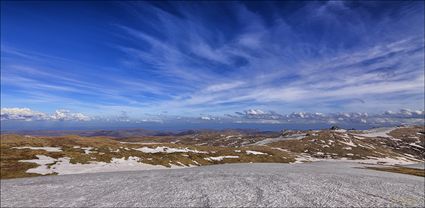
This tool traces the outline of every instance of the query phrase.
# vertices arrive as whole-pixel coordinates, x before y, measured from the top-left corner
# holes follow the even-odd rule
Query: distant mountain
[[[214,133],[231,134],[229,133],[238,134],[255,134],[260,132],[254,129],[235,129],[213,130],[204,129],[202,130],[192,130],[174,131],[176,132],[168,131],[155,130],[139,129],[121,129],[119,130],[35,130],[13,131],[2,131],[1,134],[15,134],[19,135],[40,136],[55,136],[76,135],[86,137],[91,137],[102,136],[116,138],[141,137],[139,136],[183,136],[201,134],[210,134]]]
[[[104,136],[106,137],[121,138],[139,136],[152,136],[159,135],[165,132],[160,131],[141,129],[125,129],[123,130],[39,130],[17,131],[2,131],[1,134],[16,134],[20,135],[41,136],[56,136],[75,135],[87,137]]]

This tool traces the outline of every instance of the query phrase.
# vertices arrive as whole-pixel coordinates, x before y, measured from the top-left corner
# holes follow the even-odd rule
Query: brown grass
[[[72,136],[50,137],[28,137],[17,135],[1,135],[0,144],[1,153],[0,158],[0,178],[9,178],[33,176],[38,174],[29,174],[24,171],[38,166],[33,163],[18,162],[21,160],[36,159],[36,155],[44,155],[54,158],[69,157],[71,163],[88,163],[92,161],[103,162],[109,162],[114,158],[127,158],[131,156],[139,157],[142,163],[161,165],[168,167],[172,164],[177,165],[204,165],[228,163],[270,162],[281,163],[295,162],[295,156],[304,153],[319,158],[332,158],[365,159],[369,157],[399,157],[406,153],[413,155],[418,159],[424,159],[424,153],[408,145],[412,142],[420,141],[419,145],[424,145],[425,136],[417,133],[425,129],[422,127],[398,128],[389,134],[402,140],[397,141],[386,138],[371,138],[357,139],[348,132],[348,138],[344,138],[346,133],[324,130],[319,132],[305,131],[309,135],[300,140],[285,140],[261,146],[245,146],[264,139],[271,135],[263,135],[241,134],[237,132],[211,132],[180,136],[154,136],[138,137],[116,140],[106,137],[88,137]],[[189,152],[185,153],[145,153],[133,149],[143,147],[149,147],[153,148],[160,146],[179,148],[188,148],[193,150],[208,151],[207,155]],[[11,148],[23,146],[42,147],[60,147],[63,152],[49,152],[42,150],[20,149]],[[225,155],[239,156],[239,158],[227,158],[221,161],[209,161],[204,159],[208,157],[227,156]],[[245,150],[252,150],[267,153],[267,155],[248,155]],[[86,155],[82,149],[73,146],[88,147],[93,147],[92,153]],[[351,141],[358,145],[347,150],[348,145],[337,141]],[[135,142],[158,142],[161,144],[152,144],[120,143],[120,141]],[[288,150],[288,152],[274,149],[276,147]],[[292,134],[301,132],[288,132]],[[238,149],[242,152],[234,152]],[[318,152],[324,153],[324,155],[318,154]]]
[[[401,167],[398,166],[394,167],[365,167],[368,169],[376,170],[380,171],[384,171],[389,172],[398,173],[412,175],[423,177],[425,177],[425,170],[421,169],[410,168],[406,167]]]
[[[377,157],[396,156],[400,156],[393,151],[380,147],[383,146],[374,141],[360,140],[350,135],[348,135],[349,138],[344,139],[341,133],[329,131],[323,131],[315,134],[315,136],[311,135],[307,136],[300,140],[289,140],[281,141],[269,144],[267,145],[273,147],[277,147],[288,150],[295,153],[306,153],[310,154],[314,157],[323,157],[334,158],[334,159],[343,157],[355,160],[358,159],[367,159],[367,157]],[[339,141],[345,142],[352,141],[357,147],[350,146],[344,143],[342,143]],[[324,155],[317,155],[318,151],[324,153]],[[348,147],[352,149],[344,149]]]
[[[295,162],[294,158],[291,154],[264,146],[259,147],[253,146],[240,148],[212,146],[204,146],[186,145],[165,143],[157,144],[134,144],[122,143],[108,138],[96,137],[85,138],[76,136],[56,137],[27,137],[16,135],[2,135],[1,140],[1,153],[0,157],[1,163],[1,173],[0,178],[12,178],[32,176],[36,176],[38,174],[29,174],[24,171],[38,166],[33,163],[18,162],[21,160],[37,159],[36,155],[45,155],[57,159],[63,157],[70,157],[70,162],[74,164],[79,163],[85,164],[92,161],[103,162],[109,162],[114,158],[127,158],[131,156],[135,156],[141,158],[141,162],[154,165],[162,165],[168,167],[172,164],[177,165],[203,165],[229,163],[266,162],[275,162],[282,163]],[[208,154],[203,154],[190,152],[178,153],[145,153],[133,149],[143,147],[149,147],[154,148],[160,146],[179,148],[188,148],[192,150],[206,151]],[[44,150],[20,149],[13,149],[13,147],[23,147],[21,146],[42,147],[60,147],[63,152],[48,152]],[[209,161],[204,158],[211,157],[224,156],[229,155],[240,156],[237,159],[227,158],[221,161]],[[267,153],[267,155],[248,155],[245,150],[252,150]],[[74,146],[87,147],[94,147],[90,154],[85,154],[83,149],[79,148],[74,148]],[[239,149],[242,152],[234,152]]]

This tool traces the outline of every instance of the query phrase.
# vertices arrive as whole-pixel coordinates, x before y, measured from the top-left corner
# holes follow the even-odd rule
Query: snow
[[[242,151],[240,150],[234,150],[234,152],[239,153]]]
[[[85,148],[80,148],[84,150],[85,154],[89,154],[93,152],[91,150],[95,149],[92,147],[83,147]]]
[[[355,138],[361,140],[366,139],[364,137],[356,136],[352,136]]]
[[[424,162],[420,162],[415,164],[402,165],[405,167],[413,168],[417,169],[421,169],[424,170],[425,168],[425,164]]]
[[[299,154],[295,159],[296,161],[290,164],[298,163],[311,162],[323,161],[330,162],[341,162],[343,161],[348,162],[346,161],[365,164],[374,164],[395,165],[403,165],[414,164],[418,162],[419,161],[415,159],[415,160],[402,157],[392,158],[388,157],[382,158],[372,157],[368,157],[368,159],[365,159],[351,160],[347,158],[332,159],[328,158],[323,158],[325,159],[311,157],[310,155],[304,154]],[[347,153],[348,156],[353,156],[352,153]],[[320,153],[319,151],[317,154]]]
[[[393,128],[379,128],[371,129],[366,131],[362,131],[364,132],[360,134],[354,134],[358,136],[373,137],[391,137],[387,134],[394,130],[397,129],[392,127]]]
[[[413,164],[418,162],[411,160],[401,157],[393,158],[388,157],[384,158],[368,157],[370,159],[362,160],[355,160],[363,163],[367,163],[378,164],[383,163],[386,165],[400,165]]]
[[[123,158],[112,158],[110,163],[101,162],[97,162],[93,161],[88,164],[79,164],[81,163],[74,164],[70,163],[70,157],[65,157],[56,159],[42,155],[37,155],[38,159],[30,160],[22,160],[19,162],[30,162],[35,163],[40,165],[39,167],[33,168],[26,171],[28,173],[35,173],[44,175],[49,174],[56,173],[59,175],[73,174],[88,173],[106,172],[127,171],[141,170],[162,169],[170,169],[166,167],[159,165],[154,165],[142,163],[140,158],[131,156],[127,159]],[[171,165],[171,168],[182,168],[186,166]],[[50,167],[46,166],[55,162],[57,162]]]
[[[300,154],[302,155],[298,155],[295,159],[295,162],[289,164],[293,164],[304,163],[305,161],[309,162],[316,161],[320,161],[321,159],[311,157],[310,155],[304,154]]]
[[[338,129],[336,130],[332,130],[335,132],[339,132],[344,133],[348,131],[344,129]]]
[[[291,152],[289,150],[275,147],[271,148],[273,149],[277,149],[276,150],[287,152]]]
[[[350,206],[365,207],[424,207],[424,178],[420,177],[365,169],[363,165],[348,162],[334,163],[321,162],[297,165],[279,164],[232,164],[208,166],[197,168],[187,168],[182,170],[125,172],[102,174],[69,175],[62,177],[36,177],[1,181],[1,205],[5,207],[56,207],[63,205],[78,207],[86,207],[90,205],[101,207],[129,207],[133,206],[144,207],[200,207],[204,206],[227,207],[261,207],[266,205],[276,207],[346,207]]]
[[[60,152],[62,151],[60,147],[35,147],[25,146],[23,147],[12,147],[12,149],[25,149],[40,150],[44,150],[48,152]]]
[[[122,142],[124,141],[118,143],[127,144],[138,144],[147,145],[162,144],[158,142]]]
[[[408,145],[416,147],[423,149],[425,148],[415,143],[411,143]]]
[[[210,157],[204,158],[205,160],[214,161],[222,161],[222,160],[227,158],[231,159],[235,159],[240,157],[238,156],[219,156],[215,157]]]
[[[368,145],[370,144],[364,145],[360,145],[359,143],[359,146],[364,147],[370,149],[377,149],[372,145]]]
[[[267,153],[259,152],[258,151],[246,150],[247,155],[248,154],[259,155],[267,155]]]
[[[25,172],[29,173],[35,173],[43,175],[50,174],[52,173],[47,166],[49,164],[56,162],[56,159],[43,155],[37,155],[35,156],[39,159],[23,160],[19,160],[19,162],[22,162],[35,163],[39,165],[38,167],[29,169]]]
[[[292,134],[294,135],[286,136],[281,136],[274,138],[267,138],[263,140],[257,142],[251,145],[264,145],[275,142],[287,140],[298,140],[302,139],[306,137],[306,134]]]
[[[352,147],[356,147],[358,146],[351,141],[353,140],[348,141],[350,142],[339,141],[339,142],[347,145]]]
[[[144,147],[135,149],[134,150],[140,151],[146,153],[174,153],[183,152],[188,153],[186,152],[200,153],[204,154],[209,153],[204,151],[193,150],[186,148],[173,148],[162,146],[160,147],[152,148],[148,147]]]

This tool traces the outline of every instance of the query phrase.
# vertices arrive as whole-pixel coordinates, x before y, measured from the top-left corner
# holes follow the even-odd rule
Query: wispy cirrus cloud
[[[122,111],[141,117],[147,113],[157,113],[166,111],[173,115],[195,117],[202,114],[206,117],[217,117],[250,108],[268,109],[281,115],[293,112],[356,112],[383,113],[383,109],[396,111],[402,108],[421,109],[424,105],[424,19],[423,2],[398,3],[360,2],[329,1],[282,5],[276,2],[257,5],[233,2],[225,4],[175,2],[171,3],[131,2],[118,3],[118,10],[130,15],[125,17],[99,18],[109,31],[90,38],[83,43],[101,48],[97,51],[102,60],[86,59],[92,55],[84,51],[82,57],[71,54],[53,55],[52,51],[37,52],[32,49],[15,47],[13,43],[4,44],[9,38],[2,40],[2,105],[10,107],[31,103],[35,108],[52,110],[64,108],[91,114],[114,115]],[[82,47],[82,43],[72,42]]]
[[[407,37],[392,37],[383,42],[379,37],[369,37],[370,33],[364,27],[379,27],[371,33],[381,32],[398,24],[380,24],[387,20],[375,20],[369,25],[362,20],[361,14],[343,3],[336,4],[330,3],[316,7],[308,7],[304,10],[315,10],[317,15],[322,16],[326,15],[339,16],[338,11],[343,10],[355,19],[347,25],[349,31],[353,30],[361,34],[355,39],[360,39],[359,46],[338,48],[327,51],[334,41],[325,39],[323,44],[316,44],[298,39],[296,36],[305,35],[294,30],[294,26],[286,22],[284,16],[267,25],[262,17],[241,5],[234,5],[236,15],[250,21],[253,25],[244,25],[241,20],[239,29],[231,38],[215,41],[211,40],[222,35],[219,29],[215,34],[207,29],[208,25],[203,24],[184,8],[178,10],[181,16],[175,16],[157,8],[155,13],[157,18],[148,19],[159,24],[159,31],[163,32],[163,39],[159,40],[142,31],[138,31],[124,27],[129,34],[142,39],[152,46],[148,54],[144,54],[139,61],[144,62],[148,59],[161,63],[170,63],[171,67],[164,71],[160,70],[166,65],[158,67],[158,73],[167,72],[177,65],[180,70],[192,72],[192,66],[205,59],[209,60],[206,70],[202,66],[195,69],[202,72],[204,83],[197,84],[198,90],[184,94],[184,99],[166,101],[164,105],[176,105],[181,107],[203,105],[225,105],[229,103],[258,105],[276,102],[295,104],[304,102],[321,103],[328,103],[343,100],[362,100],[362,105],[377,97],[390,102],[397,102],[403,94],[423,94],[423,65],[424,43],[420,31]],[[330,21],[332,32],[348,32],[340,28],[343,20],[324,17],[310,21]],[[174,33],[174,27],[169,25],[179,25],[186,33]],[[423,103],[418,99],[412,102],[418,107]],[[227,73],[231,74],[231,81],[222,75]],[[220,86],[227,90],[210,91]],[[180,73],[182,79],[193,79]],[[339,40],[343,44],[350,44],[349,41]],[[220,72],[221,68],[228,68],[228,71]],[[393,99],[386,95],[399,95]],[[278,34],[284,39],[276,40]],[[289,45],[285,39],[294,41]]]

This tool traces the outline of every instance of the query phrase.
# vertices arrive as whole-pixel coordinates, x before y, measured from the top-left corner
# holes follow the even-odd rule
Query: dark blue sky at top
[[[79,1],[55,2],[51,1],[37,2],[1,1],[1,88],[2,108],[29,108],[35,111],[51,113],[58,109],[67,109],[93,116],[114,116],[124,112],[135,118],[142,118],[148,114],[163,114],[181,116],[217,115],[231,114],[248,109],[260,109],[284,113],[303,111],[332,113],[345,111],[354,112],[379,112],[404,108],[424,109],[424,1],[391,1],[387,2],[359,1],[313,1],[273,2],[262,1],[232,2],[169,2],[161,1],[145,2]]]

